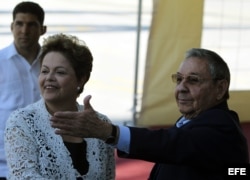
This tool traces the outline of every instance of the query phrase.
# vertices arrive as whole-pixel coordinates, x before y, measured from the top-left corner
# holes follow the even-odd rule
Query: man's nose
[[[176,86],[176,91],[185,92],[183,91],[188,91],[188,85],[187,87],[188,83],[185,78],[184,80],[183,78],[183,80],[179,82]]]
[[[26,33],[30,30],[29,29],[28,25],[24,24],[21,28],[21,32],[25,34]]]

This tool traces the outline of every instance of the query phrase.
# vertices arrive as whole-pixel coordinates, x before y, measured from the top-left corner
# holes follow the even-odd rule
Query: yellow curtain
[[[148,44],[145,72],[142,103],[140,115],[136,123],[139,126],[149,126],[173,124],[180,115],[178,111],[174,97],[174,85],[171,80],[171,74],[175,73],[184,57],[185,51],[193,47],[200,47],[202,27],[203,7],[203,0],[156,0],[154,3],[154,7],[150,33]]]
[[[240,121],[243,122],[250,122],[250,114],[249,110],[250,104],[249,99],[250,101],[250,91],[230,91],[229,108],[237,112],[240,118]]]

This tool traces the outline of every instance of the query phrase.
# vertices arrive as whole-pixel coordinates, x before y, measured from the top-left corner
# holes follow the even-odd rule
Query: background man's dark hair
[[[17,4],[13,11],[13,20],[15,20],[16,14],[19,13],[29,13],[34,15],[37,16],[38,19],[41,25],[43,25],[44,21],[44,13],[45,15],[43,8],[38,4],[33,2],[27,1],[23,2],[22,2],[18,4]]]

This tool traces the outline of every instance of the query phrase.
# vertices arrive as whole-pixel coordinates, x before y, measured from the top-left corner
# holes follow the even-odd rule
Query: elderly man
[[[152,130],[145,128],[118,126],[112,125],[99,120],[89,102],[91,96],[87,96],[84,101],[85,106],[85,110],[81,112],[58,112],[51,118],[52,126],[56,128],[56,133],[85,137],[93,137],[101,139],[112,145],[118,149],[118,156],[123,157],[132,158],[155,162],[155,165],[150,174],[149,180],[185,180],[224,179],[225,175],[225,168],[249,163],[247,143],[240,127],[239,120],[237,113],[229,109],[227,103],[229,96],[230,72],[228,66],[220,56],[212,51],[204,49],[192,49],[187,52],[184,60],[181,64],[177,73],[172,75],[172,80],[176,83],[175,96],[179,110],[182,114],[174,126],[168,129]]]

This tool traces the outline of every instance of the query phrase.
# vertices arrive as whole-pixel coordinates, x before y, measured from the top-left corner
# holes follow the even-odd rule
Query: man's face
[[[185,117],[190,118],[197,116],[200,112],[209,108],[217,104],[217,93],[218,93],[217,89],[216,84],[212,79],[207,62],[198,58],[194,57],[190,57],[183,62],[180,66],[175,78],[177,82],[175,90],[175,95],[176,101],[180,111]]]
[[[28,13],[17,13],[14,20],[11,25],[11,30],[13,34],[15,44],[18,50],[26,49],[26,50],[31,48],[37,45],[40,37],[44,32],[43,26],[40,23],[35,15]]]

